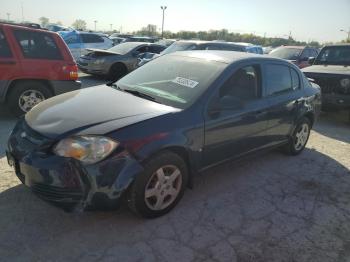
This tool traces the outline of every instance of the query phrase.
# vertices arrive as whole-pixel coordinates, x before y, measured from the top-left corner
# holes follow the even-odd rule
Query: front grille
[[[341,94],[350,95],[350,88],[345,88],[341,86],[340,82],[344,77],[345,76],[329,77],[315,76],[313,77],[312,77],[315,81],[321,88],[322,92],[325,94]]]
[[[45,184],[39,183],[35,183],[31,186],[31,190],[40,197],[44,199],[49,201],[60,202],[76,202],[80,201],[83,197],[83,193],[81,189],[79,189],[63,188]]]

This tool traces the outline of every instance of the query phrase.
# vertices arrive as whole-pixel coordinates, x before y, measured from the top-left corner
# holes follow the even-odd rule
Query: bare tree
[[[39,19],[41,26],[45,28],[49,23],[49,18],[45,17],[40,17]]]
[[[79,30],[86,30],[87,25],[86,21],[85,21],[81,19],[78,19],[74,21],[72,25],[73,28]]]

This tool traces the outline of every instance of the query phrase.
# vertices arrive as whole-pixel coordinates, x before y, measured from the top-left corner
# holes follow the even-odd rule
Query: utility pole
[[[10,20],[10,13],[7,13],[7,19],[9,23]]]
[[[96,19],[94,22],[94,23],[95,32],[97,27],[96,26],[98,21]]]
[[[342,29],[339,31],[343,32],[347,34],[347,41],[350,41],[350,27],[348,31],[347,31],[343,29]]]
[[[110,24],[110,30],[113,31],[113,30],[112,27],[113,29],[113,24]]]
[[[164,15],[165,11],[167,8],[167,6],[161,6],[162,12],[162,32],[161,35],[163,39],[164,29]]]

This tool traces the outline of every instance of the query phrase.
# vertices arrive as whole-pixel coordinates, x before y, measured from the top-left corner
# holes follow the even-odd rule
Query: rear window
[[[0,57],[3,58],[8,58],[12,57],[12,53],[7,41],[4,34],[2,30],[0,30]]]
[[[289,67],[281,65],[272,64],[268,64],[265,68],[266,73],[267,95],[274,95],[283,94],[283,93],[298,89],[299,87],[299,79],[298,75],[295,70],[289,68]]]
[[[15,30],[14,33],[16,39],[21,48],[23,56],[30,59],[39,59],[58,60],[62,60],[62,56],[60,51],[52,36],[50,34],[42,32],[37,32],[26,30]]]
[[[104,41],[102,37],[98,35],[92,34],[81,34],[81,38],[83,43],[103,43]]]

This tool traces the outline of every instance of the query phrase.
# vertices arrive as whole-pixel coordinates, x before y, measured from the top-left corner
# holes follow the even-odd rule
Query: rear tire
[[[292,136],[290,139],[289,143],[284,147],[284,152],[288,154],[289,155],[297,155],[301,153],[304,149],[308,141],[310,135],[311,127],[311,123],[309,119],[305,117],[303,117],[297,124]]]
[[[124,64],[120,63],[113,64],[109,72],[108,79],[112,81],[116,81],[120,79],[122,77],[127,74],[127,69]]]
[[[182,158],[178,155],[169,151],[164,151],[155,156],[145,164],[143,173],[139,174],[129,189],[127,199],[130,210],[140,216],[147,218],[153,218],[161,216],[169,212],[175,207],[182,197],[187,186],[188,178],[188,169],[186,164]]]
[[[19,82],[12,87],[8,96],[7,100],[7,104],[10,109],[14,115],[18,117],[23,115],[32,109],[36,105],[42,101],[52,97],[52,93],[49,89],[47,85],[37,81],[32,81],[28,80],[28,81]]]

